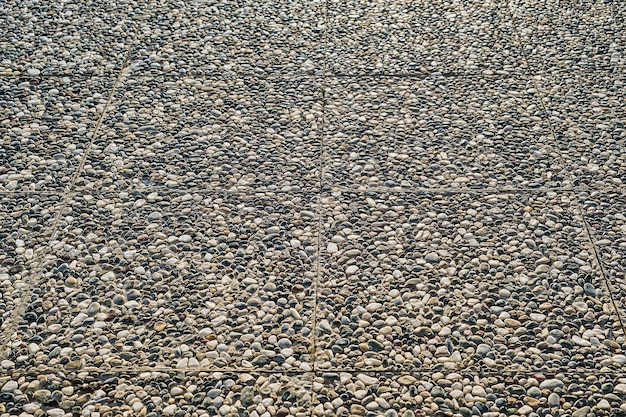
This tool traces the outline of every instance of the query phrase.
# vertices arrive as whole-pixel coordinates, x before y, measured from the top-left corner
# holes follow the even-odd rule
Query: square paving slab
[[[579,198],[586,219],[591,229],[592,235],[613,294],[614,301],[621,308],[622,318],[626,319],[626,195],[622,192],[600,192],[592,191],[580,193]]]
[[[314,300],[313,288],[316,246],[316,195],[257,194],[253,197],[233,194],[123,194],[119,195],[82,195],[73,197],[65,210],[58,235],[51,245],[56,264],[45,269],[42,278],[27,301],[28,305],[12,343],[11,357],[22,367],[36,366],[38,355],[47,355],[51,360],[41,364],[54,367],[65,365],[68,357],[81,365],[109,369],[121,366],[165,366],[180,368],[214,367],[221,368],[288,370],[310,370],[312,313]]]
[[[40,195],[17,193],[0,193],[0,290],[1,294],[0,311],[0,327],[3,331],[10,326],[16,308],[23,303],[21,299],[29,289],[29,284],[36,279],[40,263],[44,262],[43,258],[48,248],[48,244],[53,235],[53,225],[62,205],[62,197],[58,195]]]
[[[607,70],[623,68],[624,62],[624,33],[615,24],[615,19],[610,3],[599,1],[571,2],[560,2],[529,0],[513,0],[508,3],[528,61],[528,68],[531,73],[562,71],[574,71]]]
[[[576,185],[598,188],[610,186],[621,187],[626,181],[626,130],[624,126],[626,119],[626,90],[624,86],[626,76],[618,73],[604,72],[589,72],[587,73],[561,73],[551,77],[547,77],[541,82],[547,110],[550,116],[550,122],[555,132],[560,152]]]
[[[131,53],[133,72],[138,76],[150,75],[185,74],[191,76],[234,74],[262,75],[299,75],[320,73],[323,69],[324,3],[320,1],[306,1],[276,0],[259,2],[253,1],[228,1],[216,2],[176,2],[168,1],[146,10],[140,25],[138,44]]]
[[[431,2],[395,0],[390,2],[332,1],[328,3],[327,71],[331,74],[352,75],[446,73],[460,74],[471,73],[519,73],[525,65],[522,51],[515,38],[512,23],[505,9],[501,9],[494,2],[463,4],[459,2]]]
[[[121,70],[127,51],[133,40],[136,30],[133,24],[134,10],[130,3],[93,0],[83,1],[74,0],[61,2],[14,1],[4,2],[0,7],[0,17],[3,29],[0,35],[0,74],[39,75],[78,75],[82,74],[105,75],[114,75]]]
[[[139,372],[61,372],[4,376],[0,378],[3,400],[2,408],[13,415],[40,414],[54,416],[94,414],[106,415],[171,416],[194,415],[205,417],[211,416],[246,415],[254,416],[301,417],[310,416],[311,393],[311,375],[297,375],[215,372],[168,372],[154,370]]]
[[[321,152],[321,135],[322,107],[320,82],[307,79],[283,79],[214,77],[210,78],[129,78],[120,85],[78,183],[79,187],[119,189],[133,187],[164,186],[174,188],[197,188],[295,190],[319,186],[319,159]]]
[[[445,77],[432,77],[424,79],[402,78],[331,79],[327,88],[325,141],[326,159],[323,181],[332,186],[362,187],[375,186],[413,188],[464,187],[477,188],[510,186],[536,188],[546,186],[557,187],[567,185],[565,173],[555,149],[550,144],[553,139],[533,82],[529,79],[494,76],[483,78]]]
[[[477,416],[562,415],[584,416],[592,414],[601,416],[622,415],[626,410],[626,379],[602,375],[586,378],[580,375],[546,374],[540,373],[532,375],[516,374],[504,374],[483,375],[466,372],[445,372],[414,374],[346,373],[328,373],[315,376],[313,383],[313,415],[335,415],[340,416],[363,415],[378,415],[387,417],[461,416]]]
[[[568,196],[554,193],[529,196],[448,194],[444,195],[376,194],[346,192],[323,198],[320,287],[317,313],[318,369],[365,369],[388,370],[411,369],[478,369],[485,372],[503,370],[544,371],[593,369],[606,371],[623,369],[624,334],[577,213],[570,208],[572,202]]]
[[[104,110],[113,82],[106,78],[34,77],[11,77],[0,77],[0,136],[2,145],[0,149],[0,191],[62,191],[68,189],[77,170],[93,137],[96,125]]]

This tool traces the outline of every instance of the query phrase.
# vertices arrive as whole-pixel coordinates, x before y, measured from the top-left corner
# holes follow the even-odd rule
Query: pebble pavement
[[[625,13],[620,2],[557,0],[389,0],[122,0],[8,1],[0,6],[0,417],[140,416],[209,417],[471,417],[610,417],[626,415],[626,246]]]

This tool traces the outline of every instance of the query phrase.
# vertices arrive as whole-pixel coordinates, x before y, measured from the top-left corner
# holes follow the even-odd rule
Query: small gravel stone
[[[378,379],[374,377],[369,376],[364,374],[359,374],[358,376],[357,374],[357,379],[362,382],[366,385],[373,385],[377,383],[378,381]]]
[[[552,390],[563,387],[564,385],[562,381],[558,379],[546,379],[540,383],[540,387],[541,389]]]
[[[2,392],[6,392],[10,393],[15,391],[18,387],[17,381],[9,380],[2,386],[1,391]]]
[[[359,270],[358,266],[354,265],[351,265],[347,267],[345,271],[346,273],[346,275],[353,275]]]
[[[559,395],[555,393],[551,393],[548,397],[548,405],[551,407],[558,407],[560,404],[560,399]]]

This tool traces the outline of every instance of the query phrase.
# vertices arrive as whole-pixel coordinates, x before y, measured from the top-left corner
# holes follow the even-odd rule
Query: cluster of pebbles
[[[556,374],[506,375],[499,374],[478,376],[459,372],[437,372],[413,376],[409,374],[391,374],[337,373],[329,372],[315,377],[312,386],[314,394],[313,416],[368,416],[400,417],[451,416],[465,417],[476,416],[491,417],[514,416],[570,416],[575,417],[598,416],[617,416],[626,412],[626,379],[601,376],[584,376]]]
[[[9,327],[15,310],[21,303],[21,298],[27,289],[53,231],[50,225],[54,223],[56,215],[61,207],[61,197],[56,195],[45,196],[32,194],[0,194],[0,296],[0,329],[4,331]]]
[[[331,79],[327,85],[325,109],[325,143],[327,163],[324,168],[324,182],[332,186],[426,188],[477,188],[510,186],[532,188],[541,187],[559,187],[567,184],[567,176],[556,151],[551,145],[553,137],[538,96],[538,91],[532,79],[525,77],[493,77],[471,80],[461,77],[432,76],[425,79],[405,78],[355,79],[345,78]],[[415,141],[415,134],[420,135],[420,141]]]
[[[622,187],[626,180],[626,98],[625,75],[616,73],[562,73],[544,78],[541,82],[547,110],[553,127],[561,154],[574,178],[574,184],[591,188]]]
[[[178,369],[203,367],[300,371],[311,371],[311,345],[317,226],[314,211],[318,196],[285,194],[245,196],[233,194],[173,195],[119,193],[111,196],[83,194],[72,198],[62,216],[59,233],[49,246],[57,264],[44,271],[41,281],[35,284],[11,345],[12,355],[16,368],[44,366],[72,370],[86,368],[104,370],[121,366],[165,366]]]
[[[29,374],[16,377],[0,377],[0,416],[43,416],[58,417],[81,416],[110,416],[175,417],[195,416],[199,417],[222,416],[234,417],[244,415],[252,417],[270,416],[283,417],[310,417],[311,389],[311,377],[304,375],[297,375],[215,372],[183,372],[169,373],[154,371],[139,372],[102,372],[98,373],[80,372],[64,372]]]
[[[581,218],[570,208],[571,198],[554,193],[521,197],[510,194],[475,196],[460,194],[418,196],[411,194],[372,194],[343,192],[322,200],[323,229],[321,258],[322,266],[318,303],[318,368],[323,369],[349,368],[377,370],[402,369],[475,369],[483,371],[502,369],[533,371],[554,369],[575,370],[580,368],[623,370],[626,363],[624,334],[585,236]]]
[[[121,70],[128,49],[136,37],[135,20],[139,9],[134,7],[131,1],[73,0],[58,2],[49,2],[34,0],[3,2],[0,6],[0,13],[3,31],[0,37],[0,74],[26,75],[30,76],[49,75],[102,75],[113,76]]]
[[[624,65],[624,33],[617,24],[610,2],[567,2],[565,7],[554,7],[554,3],[548,0],[511,0],[508,5],[528,63],[528,67],[534,73],[559,73],[564,75],[572,71],[578,72],[614,70]]]
[[[477,376],[463,372],[433,372],[417,375],[409,374],[329,372],[299,375],[216,372],[146,372],[104,372],[97,374],[86,372],[65,372],[30,374],[0,377],[0,416],[49,416],[53,417],[107,415],[134,416],[198,416],[303,417],[308,416],[349,417],[416,417],[437,416],[464,417],[477,416],[490,417],[513,416],[618,416],[626,412],[626,379],[599,375],[586,376],[544,373]]]
[[[511,18],[503,7],[492,1],[483,2],[403,1],[386,2],[354,1],[348,2],[333,0],[328,3],[327,68],[332,74],[367,75],[377,74],[394,75],[438,72],[457,75],[470,73],[477,74],[509,74],[522,72],[525,67],[524,54],[515,36]]]
[[[112,84],[111,80],[105,78],[67,77],[11,77],[0,77],[0,136],[2,145],[0,149],[0,191],[61,191],[69,188],[72,178],[85,155],[85,150],[91,139],[97,121],[103,113]]]
[[[623,312],[626,308],[626,196],[621,192],[616,193],[584,192],[579,196],[585,217],[591,228],[594,243],[598,249],[602,265],[610,283],[613,298]]]
[[[626,415],[626,279],[626,194],[619,189],[626,179],[626,136],[624,128],[623,10],[610,3],[537,0],[391,0],[162,0],[71,0],[56,2],[10,0],[0,4],[0,326],[0,417],[140,416],[207,417],[593,417]]]
[[[258,189],[292,191],[317,188],[319,183],[319,159],[321,154],[322,122],[321,82],[315,80],[218,76],[207,78],[152,77],[130,78],[120,85],[112,102],[112,106],[89,155],[83,173],[76,184],[81,188],[97,190],[103,189],[114,190],[155,186],[181,189],[192,188],[214,188],[234,190]]]
[[[272,0],[262,2],[206,1],[190,1],[186,2],[166,1],[143,10],[138,28],[141,41],[131,49],[132,71],[136,76],[159,75],[209,76],[214,75],[252,75],[259,76],[272,75],[289,76],[322,74],[324,58],[324,1],[316,0]]]

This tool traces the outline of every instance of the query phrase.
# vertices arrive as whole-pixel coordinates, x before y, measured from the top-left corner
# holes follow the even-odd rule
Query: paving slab
[[[583,213],[588,224],[603,267],[612,292],[614,302],[621,308],[622,319],[626,320],[626,266],[625,262],[626,240],[626,195],[622,192],[612,192],[591,191],[580,193],[579,198]]]
[[[251,190],[258,189],[294,191],[319,187],[319,159],[321,152],[322,93],[319,80],[248,77],[175,78],[128,78],[118,87],[109,111],[76,185],[92,189],[106,188],[110,190],[159,186],[178,189],[195,188],[213,188],[235,190]]]
[[[249,373],[152,371],[134,372],[64,372],[32,374],[16,374],[0,377],[3,398],[0,409],[9,416],[23,414],[57,416],[93,414],[108,415],[170,416],[195,415],[204,417],[246,414],[251,416],[302,417],[310,415],[311,391],[311,376],[303,375],[263,374],[256,372]]]
[[[602,1],[592,1],[574,2],[570,1],[558,2],[530,0],[513,0],[508,2],[516,29],[528,61],[528,68],[531,73],[551,73],[557,71],[574,71],[607,70],[623,68],[624,62],[624,34],[615,24],[615,18],[609,3]]]
[[[103,113],[113,82],[109,78],[65,77],[12,77],[0,77],[0,135],[2,142],[0,153],[0,191],[63,191],[71,188],[73,178],[83,159],[95,132],[96,125]]]
[[[194,1],[190,2],[165,1],[145,10],[140,25],[137,45],[131,50],[131,66],[136,76],[182,74],[189,76],[203,76],[228,74],[243,75],[260,75],[291,76],[321,73],[323,69],[324,17],[324,1],[276,0],[259,2],[230,0],[217,2]]]
[[[572,198],[554,193],[520,196],[508,193],[490,195],[373,193],[343,192],[323,197],[320,286],[318,301],[316,362],[319,370],[427,370],[536,371],[621,370],[625,343],[623,330],[591,248],[581,218],[572,207]]]
[[[312,316],[313,312],[317,221],[315,210],[318,198],[313,195],[257,194],[253,196],[230,194],[124,194],[76,195],[68,202],[57,236],[50,246],[57,263],[46,268],[28,299],[16,332],[11,335],[11,355],[19,368],[46,366],[53,368],[65,365],[68,357],[85,367],[94,366],[104,370],[133,366],[188,368],[310,370]]]
[[[342,75],[368,75],[379,74],[392,75],[442,73],[463,74],[498,73],[506,74],[522,72],[525,65],[523,52],[516,40],[511,19],[507,11],[494,2],[471,3],[434,1],[407,1],[403,0],[366,2],[353,1],[330,1],[328,5],[328,30],[326,50],[327,73]]]
[[[134,24],[137,12],[130,2],[114,2],[95,0],[82,1],[72,0],[59,2],[17,1],[4,2],[0,7],[0,13],[3,30],[0,36],[0,74],[25,75],[89,75],[112,76],[120,71],[136,32]]]
[[[600,416],[621,415],[624,411],[626,380],[618,376],[602,375],[586,377],[581,375],[545,374],[501,374],[485,375],[462,372],[449,372],[406,374],[364,373],[326,373],[316,376],[313,382],[313,414],[320,416],[328,412],[338,416],[363,415],[378,415],[388,417],[414,417],[438,415],[480,416],[547,415],[563,415],[582,416],[592,414]]]
[[[329,186],[426,188],[455,187],[481,188],[511,186],[531,188],[568,186],[568,180],[556,149],[552,147],[553,137],[532,78],[496,77],[430,77],[423,79],[410,78],[330,79],[326,91],[326,108],[324,184]]]
[[[16,307],[23,305],[22,297],[26,295],[33,280],[37,277],[39,264],[48,262],[44,257],[54,233],[53,225],[62,205],[62,197],[54,194],[45,196],[32,194],[10,193],[0,193],[0,292],[1,296],[0,309],[0,329],[4,330],[11,326]]]
[[[621,187],[626,181],[626,130],[624,126],[626,119],[626,90],[624,86],[626,75],[611,72],[571,73],[564,73],[544,78],[541,82],[545,103],[556,138],[556,143],[572,177],[575,185],[586,186],[591,188],[612,187]]]

